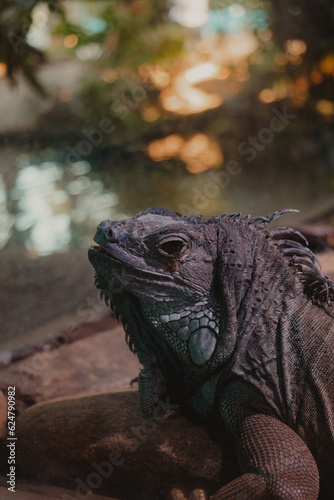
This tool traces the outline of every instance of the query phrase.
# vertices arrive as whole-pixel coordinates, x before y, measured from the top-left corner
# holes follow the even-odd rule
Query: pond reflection
[[[0,212],[2,232],[0,236],[1,247],[5,245],[11,234],[18,243],[23,243],[31,256],[45,255],[58,251],[66,251],[72,243],[85,247],[90,242],[91,226],[96,225],[96,221],[105,218],[106,211],[114,217],[124,214],[117,214],[117,210],[112,208],[117,206],[118,196],[110,191],[105,192],[101,180],[87,177],[91,169],[90,163],[85,161],[77,162],[66,168],[61,164],[55,161],[49,161],[33,162],[29,155],[20,155],[16,162],[18,169],[15,184],[9,195],[13,211],[11,215],[5,207],[6,197],[4,185],[0,183]]]
[[[6,244],[9,238],[11,233],[11,229],[14,221],[14,216],[10,214],[7,208],[7,198],[6,187],[2,176],[0,172],[0,249]]]
[[[92,237],[99,222],[106,218],[117,220],[130,216],[148,207],[163,206],[186,215],[201,214],[208,217],[226,212],[238,212],[265,215],[281,208],[298,208],[302,216],[315,209],[333,203],[333,177],[325,162],[320,163],[312,176],[305,176],[305,164],[314,164],[314,159],[310,152],[314,150],[314,156],[320,147],[315,140],[308,139],[309,149],[306,153],[304,140],[289,142],[283,132],[276,134],[272,141],[254,154],[252,161],[238,150],[239,142],[231,139],[230,133],[220,142],[214,135],[199,133],[182,135],[174,133],[143,145],[142,151],[118,157],[113,150],[96,155],[88,161],[65,162],[66,153],[51,149],[42,149],[37,153],[19,154],[13,165],[12,188],[8,190],[8,179],[0,177],[0,248],[15,246],[26,248],[31,258],[67,250],[72,247],[87,248],[92,242]],[[302,122],[297,119],[290,125],[299,131]],[[295,160],[291,161],[291,150],[295,156]],[[262,132],[270,129],[261,128]]]
[[[60,181],[62,177],[62,171],[60,166],[52,162],[45,162],[40,165],[29,165],[28,158],[20,158],[21,166],[25,160],[28,165],[22,167],[17,176],[15,185],[10,195],[12,200],[17,203],[17,213],[14,224],[17,231],[29,231],[29,235],[26,239],[26,247],[30,250],[42,255],[48,254],[55,250],[66,248],[70,238],[70,218],[65,207],[68,201],[68,196],[66,192],[60,188]]]

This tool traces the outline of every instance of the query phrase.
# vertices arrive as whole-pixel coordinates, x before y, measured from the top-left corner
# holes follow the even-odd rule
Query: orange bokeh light
[[[107,83],[111,83],[118,79],[118,75],[117,71],[111,68],[107,68],[101,71],[101,79]]]
[[[143,109],[142,113],[143,119],[147,122],[153,122],[157,120],[160,116],[160,112],[159,111],[156,107],[152,106],[146,107],[148,108]]]
[[[192,173],[199,173],[214,167],[219,167],[223,161],[223,156],[220,147],[216,140],[202,133],[197,133],[190,138],[183,146],[180,156],[186,165],[187,170]]]
[[[316,106],[317,110],[322,114],[327,115],[334,115],[334,103],[333,101],[325,100],[319,100],[318,102],[317,100]]]
[[[154,83],[157,88],[161,89],[165,87],[170,84],[170,74],[159,65],[142,64],[139,68],[138,71],[141,76],[144,80],[149,80]]]
[[[310,79],[312,83],[312,84],[316,85],[320,84],[323,80],[324,79],[323,75],[319,71],[315,70],[310,74]]]
[[[6,74],[7,69],[7,65],[5,63],[1,62],[0,65],[0,76],[2,76]]]
[[[259,94],[259,99],[264,103],[269,103],[273,102],[278,99],[274,90],[269,88],[264,88]]]
[[[297,39],[292,39],[285,42],[286,51],[291,55],[294,56],[299,56],[305,53],[307,49],[307,45],[306,44],[303,40]]]
[[[197,113],[217,107],[222,103],[222,97],[216,94],[209,94],[198,88],[191,86],[181,74],[174,81],[174,87],[167,87],[160,95],[160,100],[163,107],[168,111],[175,112],[181,114],[188,114]]]
[[[169,159],[177,156],[180,152],[181,147],[184,143],[184,139],[180,136],[176,134],[172,134],[164,138],[153,141],[148,145],[148,153],[151,158],[155,161],[161,161]]]
[[[197,133],[186,139],[177,134],[172,134],[162,139],[152,141],[148,146],[147,151],[150,157],[155,161],[162,161],[174,158],[179,158],[184,162],[188,171],[192,173],[199,173],[209,169],[219,167],[223,161],[223,155],[220,147],[218,143],[214,138],[202,133]]]
[[[64,46],[67,48],[73,48],[77,45],[78,41],[78,39],[77,35],[72,34],[67,36],[66,36],[63,41]]]
[[[329,54],[320,62],[319,67],[321,72],[327,75],[333,75],[334,73],[334,53],[330,53],[332,54]]]

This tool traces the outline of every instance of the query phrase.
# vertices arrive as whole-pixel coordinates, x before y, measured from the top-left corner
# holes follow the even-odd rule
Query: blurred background
[[[300,214],[292,219],[295,224],[323,217],[334,218],[334,8],[331,0],[239,0],[70,0],[0,0],[0,278],[1,342],[6,345],[35,327],[74,311],[98,308],[89,264],[86,255],[97,225],[103,219],[121,219],[153,206],[163,206],[184,214],[202,214],[206,217],[227,212],[238,212],[265,215],[282,208],[299,208]]]
[[[294,226],[309,238],[312,250],[322,250],[319,256],[324,273],[334,278],[334,233],[334,7],[332,0],[19,0],[0,0],[0,437],[7,433],[7,387],[16,386],[16,411],[25,430],[18,440],[17,500],[29,498],[63,498],[64,485],[76,490],[75,477],[85,477],[93,468],[86,455],[85,439],[92,439],[86,429],[95,428],[100,405],[90,414],[83,399],[78,421],[85,422],[83,437],[73,415],[74,401],[57,413],[53,402],[45,418],[30,421],[26,407],[60,398],[71,399],[131,389],[129,384],[138,374],[139,364],[124,341],[124,334],[94,289],[94,272],[86,255],[100,220],[127,218],[148,207],[163,206],[185,215],[202,214],[207,218],[227,212],[264,216],[286,207],[300,210],[299,214],[286,214],[277,224]],[[7,498],[7,461],[0,466],[0,497]],[[102,481],[105,494],[114,494],[115,471],[112,482]],[[128,487],[119,468],[123,493]],[[86,459],[87,467],[74,472]],[[21,484],[25,476],[33,485]],[[151,455],[142,463],[152,463]],[[55,453],[57,446],[65,455]]]

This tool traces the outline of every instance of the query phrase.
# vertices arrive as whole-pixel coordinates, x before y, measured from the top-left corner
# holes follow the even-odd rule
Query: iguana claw
[[[207,500],[207,497],[202,489],[194,489],[191,494],[190,493],[189,499],[186,498],[181,490],[177,488],[174,488],[170,491],[168,499],[169,500]]]

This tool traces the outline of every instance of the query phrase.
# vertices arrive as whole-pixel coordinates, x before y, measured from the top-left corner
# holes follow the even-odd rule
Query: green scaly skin
[[[302,235],[290,228],[266,229],[267,224],[286,211],[252,219],[235,214],[215,217],[207,221],[200,217],[184,217],[166,209],[149,209],[128,220],[101,223],[94,239],[101,246],[89,248],[89,258],[96,271],[96,281],[107,303],[122,319],[130,349],[136,352],[143,367],[139,375],[139,391],[143,414],[162,420],[186,410],[208,420],[215,419],[234,436],[241,472],[240,477],[220,489],[212,498],[216,500],[246,498],[251,500],[286,499],[311,500],[319,498],[332,498],[334,488],[334,371],[332,367],[334,350],[334,284],[322,274],[316,258],[307,247]]]

